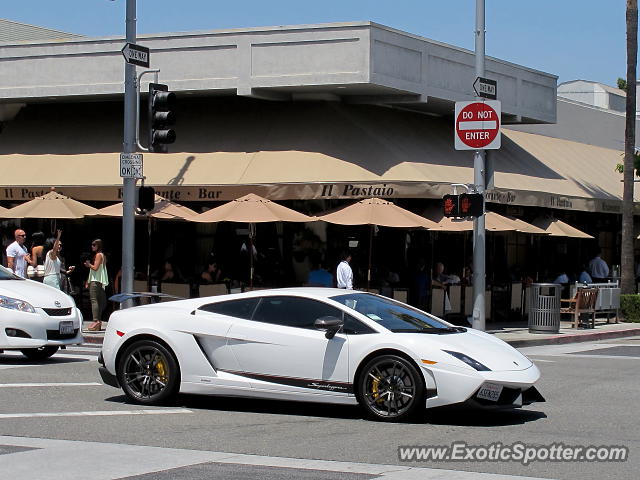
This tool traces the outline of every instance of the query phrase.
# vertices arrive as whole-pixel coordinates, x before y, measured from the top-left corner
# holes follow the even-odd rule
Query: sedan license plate
[[[62,321],[60,322],[59,323],[59,334],[64,335],[73,334],[74,330],[73,321]]]
[[[503,386],[498,384],[488,383],[484,383],[477,394],[477,398],[497,402],[499,398],[503,388]]]

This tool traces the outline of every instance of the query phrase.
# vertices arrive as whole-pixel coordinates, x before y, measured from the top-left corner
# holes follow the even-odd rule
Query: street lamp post
[[[122,250],[122,292],[133,292],[134,264],[134,251],[135,231],[134,227],[135,217],[135,193],[136,179],[124,177],[123,183]],[[124,126],[123,154],[136,153],[136,142],[135,138],[136,126],[136,68],[134,64],[126,62],[125,65]],[[126,0],[126,42],[130,44],[136,44],[136,0]],[[131,301],[126,301],[123,306],[130,306]]]
[[[484,213],[474,219],[473,242],[473,297],[472,328],[484,331],[486,327],[485,318],[485,243],[485,217]],[[476,77],[485,77],[485,0],[476,0],[475,58],[475,69]],[[484,194],[485,189],[485,150],[475,150],[474,155],[474,182],[477,193]]]

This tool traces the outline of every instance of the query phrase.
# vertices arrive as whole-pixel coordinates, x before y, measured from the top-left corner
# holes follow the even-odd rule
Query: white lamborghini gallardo
[[[131,401],[143,404],[164,404],[179,392],[197,394],[252,397],[346,404],[359,404],[370,417],[381,420],[402,420],[420,409],[466,402],[487,407],[513,408],[544,400],[534,385],[540,375],[538,368],[526,357],[504,342],[484,332],[454,326],[438,318],[392,299],[368,293],[333,288],[286,288],[152,304],[116,311],[109,320],[100,357],[100,373],[105,383],[122,389]]]

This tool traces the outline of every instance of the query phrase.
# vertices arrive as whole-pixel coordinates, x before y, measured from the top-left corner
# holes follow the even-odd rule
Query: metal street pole
[[[472,328],[484,331],[486,326],[485,321],[485,221],[484,214],[474,219],[473,244],[473,297]],[[476,77],[485,77],[485,0],[476,0],[475,60],[475,69]],[[484,194],[485,186],[485,155],[484,150],[475,150],[474,155],[474,184],[478,193]]]
[[[134,251],[135,231],[134,227],[135,217],[135,192],[136,178],[123,178],[122,254],[122,292],[133,292],[134,266]],[[135,135],[136,131],[136,68],[134,64],[126,62],[125,67],[124,127],[123,153],[136,153]],[[126,43],[136,44],[136,0],[126,0]],[[123,302],[123,307],[131,306],[131,301]]]

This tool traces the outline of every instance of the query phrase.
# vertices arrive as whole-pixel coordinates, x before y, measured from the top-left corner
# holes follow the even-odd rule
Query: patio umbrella
[[[300,222],[306,222],[315,221],[315,218],[308,216],[259,196],[254,194],[249,194],[190,218],[191,221],[209,223],[224,221],[251,223],[272,222],[277,221]]]
[[[464,232],[473,230],[473,220],[445,217],[441,209],[430,209],[425,212],[425,216],[437,224],[432,230],[450,232]],[[509,218],[505,217],[494,212],[485,212],[485,230],[493,232],[516,231],[523,231],[525,227]],[[525,221],[521,223],[528,225]]]
[[[136,218],[151,218],[173,220],[189,220],[198,213],[187,207],[172,202],[159,195],[155,195],[154,208],[145,214],[136,213]],[[123,204],[119,203],[98,210],[95,215],[98,216],[121,217],[123,213],[122,210]]]
[[[9,210],[3,207],[0,207],[0,218],[6,218],[5,215],[8,211]]]
[[[96,214],[97,209],[56,192],[52,188],[52,191],[42,196],[33,199],[8,210],[1,215],[5,218],[30,218],[53,219],[77,219]]]
[[[291,222],[309,222],[316,221],[316,218],[308,216],[254,194],[249,194],[189,218],[190,221],[206,223],[211,223],[225,221],[244,223],[248,223],[250,232],[249,239],[249,251],[250,266],[249,287],[253,286],[254,267],[253,256],[253,237],[256,223],[284,221]]]
[[[400,207],[391,202],[377,198],[369,198],[317,217],[320,220],[331,223],[345,225],[371,225],[370,231],[367,282],[367,289],[370,285],[373,243],[373,232],[374,226],[382,226],[398,228],[417,228],[434,229],[438,226],[430,220]]]
[[[551,236],[559,236],[575,238],[593,239],[594,237],[562,221],[552,217],[539,217],[531,223],[547,232]]]
[[[151,245],[152,219],[173,220],[189,220],[198,213],[187,207],[172,202],[159,195],[156,194],[154,200],[154,208],[144,214],[136,213],[135,218],[140,219],[147,218],[148,245],[147,254],[147,282],[150,282]],[[119,203],[97,210],[95,216],[116,217],[123,217],[123,203]]]

